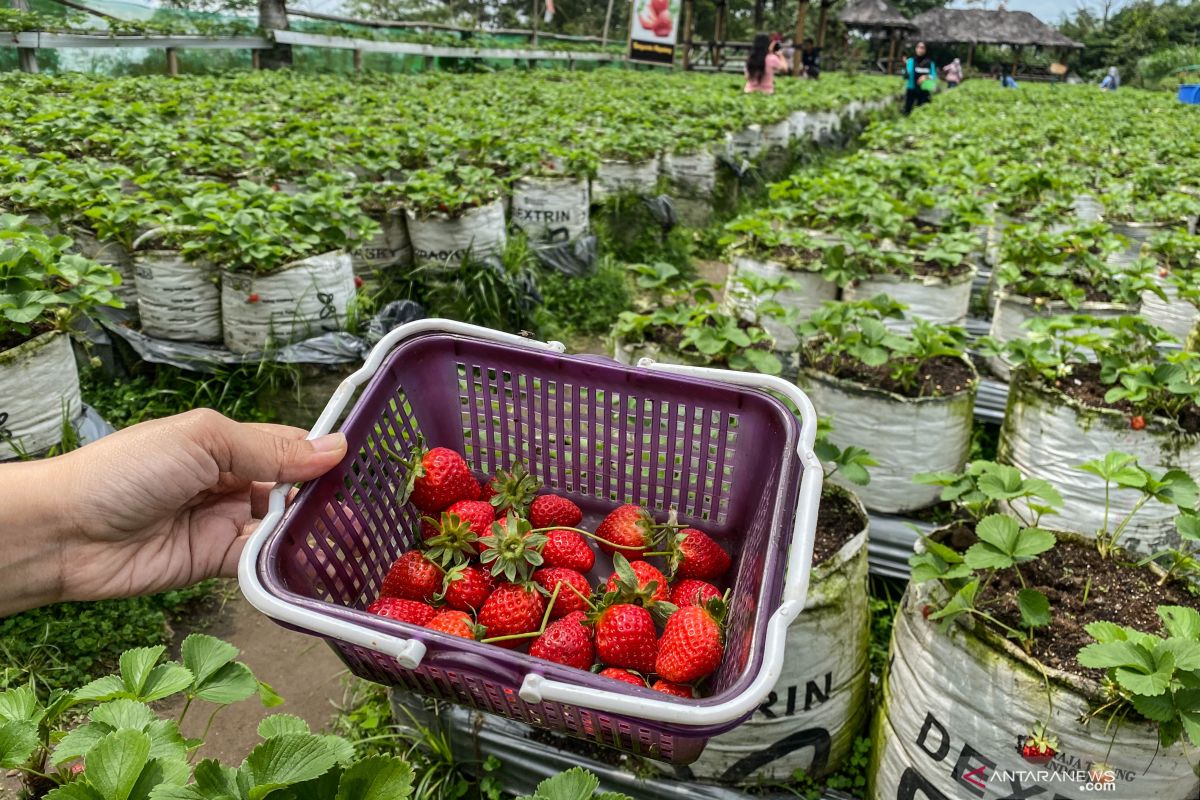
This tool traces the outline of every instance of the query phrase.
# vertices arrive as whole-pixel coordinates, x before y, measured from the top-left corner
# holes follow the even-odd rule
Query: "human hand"
[[[51,503],[40,507],[53,518],[52,530],[27,529],[25,536],[44,536],[57,545],[57,569],[42,578],[55,584],[29,605],[55,600],[92,600],[152,593],[191,584],[212,576],[235,576],[242,547],[267,509],[267,496],[274,483],[304,481],[323,475],[346,455],[346,437],[338,432],[308,442],[302,429],[279,425],[237,423],[213,411],[203,409],[127,428],[67,455],[27,465],[16,485],[50,492]],[[10,598],[0,597],[0,613],[11,613]],[[0,519],[0,535],[5,548],[15,545],[4,533]],[[0,553],[0,563],[13,562]]]

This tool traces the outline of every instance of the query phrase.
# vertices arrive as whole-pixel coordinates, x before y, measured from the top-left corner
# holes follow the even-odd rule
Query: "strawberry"
[[[661,679],[654,682],[651,688],[657,691],[671,695],[689,699],[693,699],[695,695],[692,687],[686,684],[674,683]]]
[[[504,519],[493,522],[491,533],[479,541],[481,563],[497,577],[502,577],[509,581],[528,580],[534,568],[541,566],[544,560],[540,551],[547,541],[546,534],[534,533],[529,522],[518,517],[511,510]]]
[[[582,535],[574,531],[559,529],[547,532],[547,540],[542,550],[543,559],[547,566],[567,568],[582,573],[587,573],[594,567],[595,554]]]
[[[601,550],[610,555],[619,550],[628,559],[638,559],[652,544],[656,527],[650,514],[642,507],[630,503],[619,507],[613,511],[600,523],[595,532],[597,537],[603,540],[599,544]]]
[[[532,644],[529,651],[530,656],[588,671],[594,661],[594,649],[591,630],[586,624],[586,615],[581,611],[575,611],[565,616],[549,626]]]
[[[628,561],[618,553],[614,555],[614,565],[616,569],[608,579],[605,588],[606,592],[616,592],[622,594],[622,602],[639,602],[647,607],[651,603],[669,601],[669,591],[667,579],[657,568],[645,561]]]
[[[1146,426],[1146,421],[1143,415],[1135,415],[1130,420],[1130,427],[1134,430],[1143,430]]]
[[[476,639],[481,630],[467,613],[457,610],[442,610],[424,627],[468,639]]]
[[[589,607],[587,600],[591,593],[591,586],[585,576],[571,569],[550,567],[540,569],[533,573],[532,579],[542,587],[548,595],[552,595],[557,585],[563,584],[554,602],[549,615],[553,620],[576,612],[583,611]]]
[[[679,609],[667,622],[659,646],[654,669],[662,679],[675,683],[691,683],[707,676],[719,667],[724,652],[722,623],[726,607],[722,600],[710,600],[705,606],[690,606]]]
[[[443,580],[443,571],[419,551],[414,550],[404,553],[394,562],[385,578],[380,592],[381,596],[402,598],[427,602],[431,602],[442,586]]]
[[[247,302],[254,304],[260,302],[260,295],[256,293],[251,293],[247,298]]]
[[[670,592],[670,602],[680,608],[695,605],[703,605],[712,598],[719,598],[723,595],[718,588],[710,583],[695,579],[685,579],[675,583]]]
[[[364,284],[363,279],[359,276],[354,276],[354,284],[356,289],[361,288]]]
[[[437,610],[427,603],[393,597],[381,597],[367,607],[367,612],[419,626],[425,626],[438,614]]]
[[[494,518],[494,508],[488,503],[477,500],[460,500],[450,505],[437,520],[431,517],[424,517],[422,521],[422,535],[427,555],[433,560],[445,566],[455,563],[461,563],[478,554],[478,540],[488,535]]]
[[[671,570],[675,578],[687,578],[711,581],[724,575],[731,567],[731,559],[724,549],[705,533],[693,528],[685,528],[677,533],[669,546]]]
[[[449,448],[439,446],[425,452],[418,447],[406,463],[409,467],[409,493],[407,499],[423,512],[429,514],[440,512],[459,500],[474,500],[479,498],[480,487],[462,456]]]
[[[529,512],[530,521],[534,528],[577,527],[582,520],[582,511],[575,503],[566,498],[551,494],[537,496],[532,502]]]
[[[595,631],[595,644],[598,657],[605,664],[629,669],[644,673],[653,673],[658,647],[656,626],[649,611],[640,606],[619,603],[604,608],[592,615]]]
[[[635,673],[625,669],[609,667],[601,670],[598,674],[602,677],[608,678],[624,682],[630,684],[646,688],[646,681],[640,676]]]
[[[530,507],[541,484],[534,476],[530,475],[524,465],[517,461],[509,471],[499,470],[488,484],[492,493],[488,500],[497,509],[497,516],[504,515],[511,511],[520,516],[528,516]]]
[[[545,610],[545,600],[537,588],[524,584],[506,583],[501,585],[486,599],[476,619],[486,630],[489,638],[531,633],[538,630]],[[522,643],[521,638],[492,643],[512,649]]]
[[[442,592],[436,599],[443,600],[450,608],[462,611],[477,612],[495,589],[496,582],[491,574],[480,568],[463,564],[446,571]]]
[[[1035,723],[1031,733],[1025,737],[1021,744],[1020,753],[1024,760],[1037,765],[1046,765],[1053,759],[1057,752],[1058,742],[1056,738],[1048,734],[1043,723]]]

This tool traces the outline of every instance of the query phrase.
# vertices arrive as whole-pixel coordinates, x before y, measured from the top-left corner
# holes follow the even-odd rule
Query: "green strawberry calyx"
[[[527,582],[535,568],[543,564],[542,550],[548,538],[545,534],[533,532],[531,524],[510,511],[503,521],[492,522],[491,534],[479,540],[481,549],[480,560],[496,577],[502,577],[511,582]]]
[[[480,539],[471,528],[469,522],[461,518],[458,514],[450,512],[442,512],[439,520],[427,515],[421,519],[440,532],[423,543],[427,558],[445,567],[453,565],[465,564],[468,559],[477,555],[477,543]]]

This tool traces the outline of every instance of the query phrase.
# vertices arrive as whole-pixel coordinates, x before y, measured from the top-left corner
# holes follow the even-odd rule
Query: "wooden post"
[[[257,71],[261,69],[261,51],[257,49],[251,51],[252,59],[252,69]]]
[[[167,74],[172,77],[178,77],[178,61],[176,48],[165,48],[166,58],[166,64]]]
[[[793,75],[799,75],[802,67],[802,43],[805,35],[806,19],[809,6],[809,0],[799,0],[796,22],[793,40],[794,45],[793,62]]]
[[[39,72],[39,69],[36,56],[36,48],[18,48],[19,64],[21,71],[35,74]],[[30,11],[27,0],[12,0],[12,9],[19,11]]]
[[[531,45],[536,47],[538,43],[538,28],[540,20],[539,15],[538,0],[532,0],[532,15],[531,19],[532,25],[532,30]]]
[[[604,26],[602,34],[602,45],[607,46],[613,9],[614,0],[608,0]]]
[[[1010,74],[1015,78],[1017,71],[1020,56],[1021,48],[1020,46],[1015,46],[1012,65]]]
[[[887,61],[887,73],[890,77],[894,72],[894,65],[897,46],[897,42],[899,35],[898,31],[893,30],[889,34],[889,49]]]
[[[713,62],[714,68],[719,71],[722,69],[722,45],[724,41],[725,21],[726,19],[725,14],[727,7],[726,0],[718,0],[715,20]]]
[[[289,30],[288,17],[284,0],[259,0],[259,28],[270,37],[273,30]],[[275,42],[271,49],[260,52],[259,67],[265,69],[277,69],[291,66],[293,62],[291,45]]]
[[[433,56],[423,56],[423,71],[431,71],[434,69],[435,61]]]
[[[827,22],[827,13],[829,5],[828,0],[821,0],[819,8],[818,28],[816,40],[816,47],[823,49],[825,45],[825,41]]]
[[[969,45],[968,55],[966,67],[968,69],[972,68],[973,62],[973,58],[975,51],[975,43],[971,42]]]
[[[693,8],[694,0],[683,0],[683,50],[682,67],[685,72],[691,68],[690,60],[690,56],[693,34],[694,19]]]

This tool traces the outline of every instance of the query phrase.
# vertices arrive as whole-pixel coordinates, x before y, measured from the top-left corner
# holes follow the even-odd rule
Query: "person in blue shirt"
[[[1114,91],[1118,89],[1120,80],[1117,68],[1114,66],[1109,68],[1107,73],[1100,85],[1100,89],[1104,91]]]
[[[911,113],[912,108],[930,102],[931,94],[927,87],[931,81],[936,79],[937,72],[936,67],[926,53],[926,47],[924,42],[917,42],[914,56],[908,58],[905,65],[906,87],[905,102],[903,112],[906,116]]]
[[[1018,84],[1012,76],[1006,72],[998,65],[994,65],[992,72],[1003,88],[1019,88]]]

